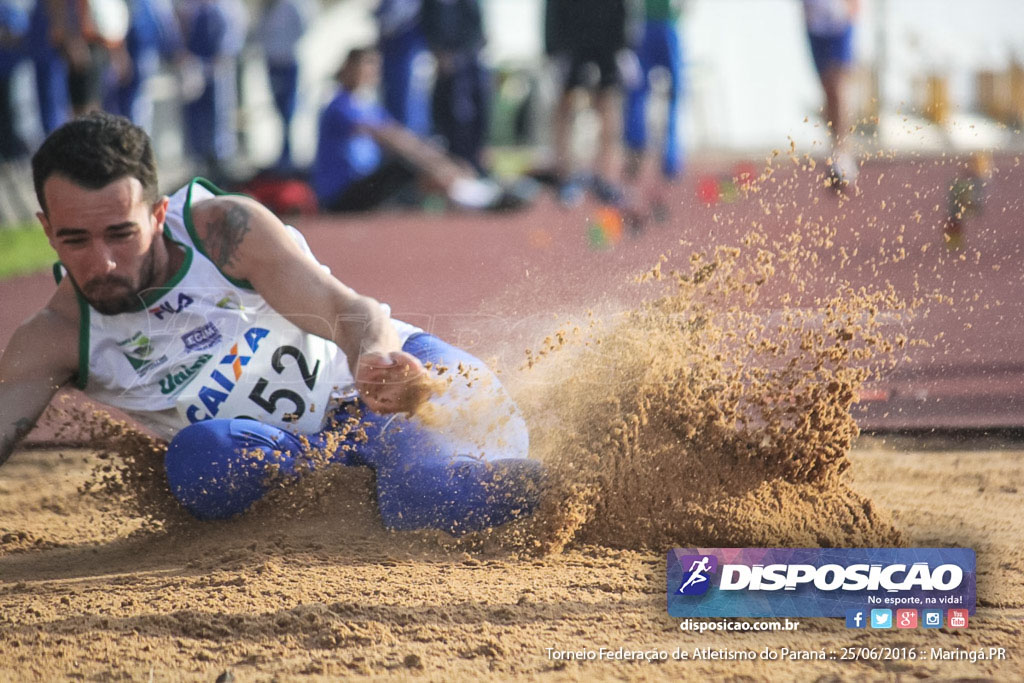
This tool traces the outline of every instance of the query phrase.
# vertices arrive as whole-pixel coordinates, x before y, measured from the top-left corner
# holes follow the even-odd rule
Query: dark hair
[[[51,175],[60,174],[85,188],[100,189],[122,177],[135,177],[141,182],[144,199],[154,203],[159,196],[156,164],[151,142],[146,132],[123,117],[98,112],[88,114],[68,122],[49,135],[32,159],[34,189],[41,208],[46,211],[44,184]]]
[[[345,63],[355,63],[360,61],[370,55],[376,54],[376,49],[371,46],[362,46],[350,49],[345,59]]]
[[[350,49],[336,73],[335,79],[340,82],[346,70],[357,65],[369,56],[377,54],[377,50],[371,46],[364,46]]]

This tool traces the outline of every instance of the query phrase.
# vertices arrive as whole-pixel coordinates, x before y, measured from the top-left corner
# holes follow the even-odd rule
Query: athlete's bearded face
[[[141,183],[134,177],[122,177],[97,190],[86,188],[61,175],[54,175],[47,179],[44,188],[46,211],[38,214],[48,237],[70,277],[92,307],[102,314],[111,315],[137,310],[142,306],[142,292],[159,285],[156,258],[167,208],[166,197],[152,204],[144,199]]]

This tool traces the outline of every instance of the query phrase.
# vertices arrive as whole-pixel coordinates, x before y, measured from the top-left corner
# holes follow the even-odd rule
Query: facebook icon
[[[862,609],[848,609],[846,612],[846,628],[866,628],[866,612]]]

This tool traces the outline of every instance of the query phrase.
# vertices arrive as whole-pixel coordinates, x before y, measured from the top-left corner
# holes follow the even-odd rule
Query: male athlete
[[[378,502],[384,524],[395,529],[434,527],[457,533],[494,526],[531,512],[538,496],[539,463],[527,459],[528,439],[524,420],[495,377],[479,360],[410,325],[390,319],[388,307],[345,286],[314,259],[301,235],[250,198],[224,195],[203,180],[195,180],[170,197],[159,196],[153,152],[147,134],[124,118],[94,113],[55,130],[32,159],[41,223],[60,260],[62,278],[49,303],[16,331],[0,360],[0,465],[7,459],[60,387],[72,381],[94,399],[121,409],[170,442],[164,459],[168,482],[175,497],[198,519],[225,518],[242,512],[276,483],[318,465],[309,452],[320,450],[327,461],[375,469]],[[411,414],[431,408],[430,427]]]

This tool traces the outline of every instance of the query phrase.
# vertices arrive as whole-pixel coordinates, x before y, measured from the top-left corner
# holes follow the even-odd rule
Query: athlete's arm
[[[209,256],[225,275],[248,281],[273,309],[307,332],[334,341],[346,355],[362,397],[374,412],[406,412],[414,410],[426,397],[420,381],[425,375],[425,370],[416,358],[402,351],[398,336],[377,300],[359,294],[329,274],[299,248],[280,220],[264,206],[249,198],[230,196],[205,200],[192,207],[193,224]]]
[[[56,391],[72,378],[77,368],[77,321],[63,314],[58,305],[57,310],[48,306],[28,320],[17,329],[0,358],[0,466],[5,462],[20,442],[31,430]]]

